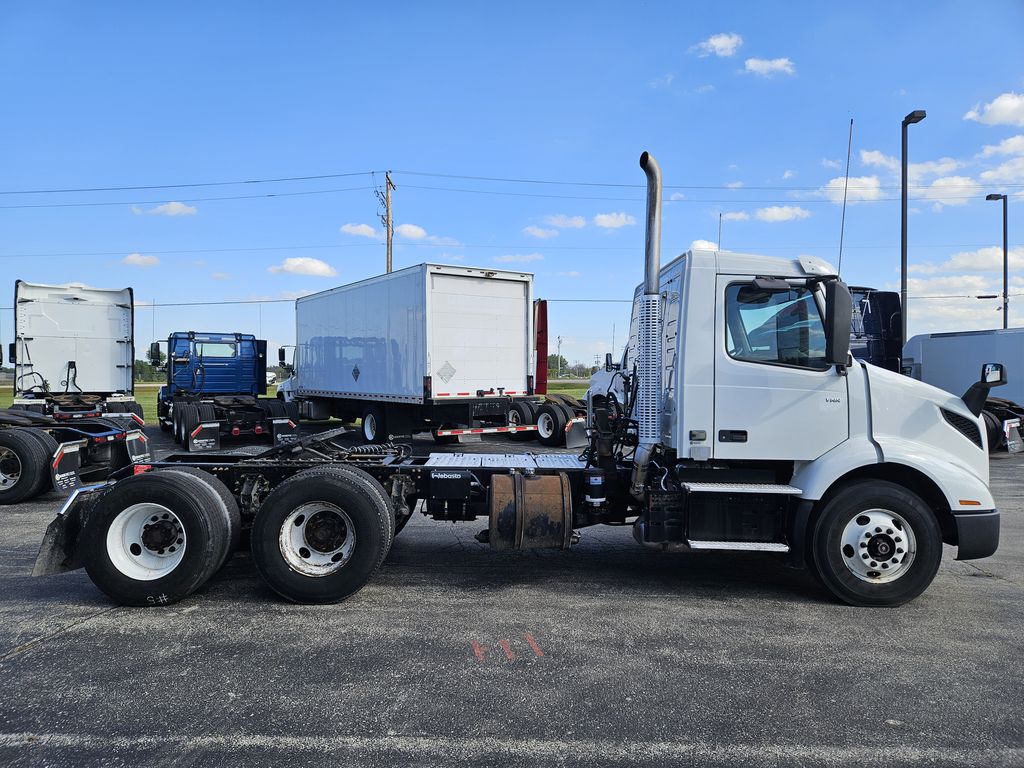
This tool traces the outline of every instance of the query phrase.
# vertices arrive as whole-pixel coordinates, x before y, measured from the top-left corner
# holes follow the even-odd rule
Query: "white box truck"
[[[378,443],[430,430],[440,442],[447,442],[455,433],[533,429],[525,426],[508,426],[508,416],[516,401],[533,395],[536,355],[533,327],[532,274],[483,268],[422,264],[300,298],[296,302],[296,342],[292,377],[278,389],[286,401],[296,400],[304,419],[361,419],[365,440]]]
[[[15,284],[15,341],[9,345],[9,359],[15,369],[13,407],[52,416],[58,420],[93,417],[98,415],[113,416],[133,426],[141,426],[144,411],[134,398],[134,304],[132,288],[114,289],[93,288],[81,284],[47,285],[18,280]]]

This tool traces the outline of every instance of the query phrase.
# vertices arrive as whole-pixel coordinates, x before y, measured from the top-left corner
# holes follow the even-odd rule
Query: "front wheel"
[[[894,483],[873,480],[855,483],[840,491],[823,509],[814,526],[812,548],[814,565],[823,583],[839,599],[856,606],[896,606],[916,598],[929,586],[939,567],[942,551],[941,531],[933,511],[917,495]]]

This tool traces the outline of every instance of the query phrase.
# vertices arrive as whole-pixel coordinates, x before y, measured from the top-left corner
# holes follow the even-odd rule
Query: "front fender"
[[[925,443],[887,436],[876,438],[882,452],[884,461],[891,464],[899,464],[909,466],[930,478],[944,495],[952,512],[962,511],[995,510],[995,502],[989,490],[987,480],[979,477],[970,466],[958,460],[957,456],[947,451],[935,449]]]
[[[861,467],[881,463],[884,459],[875,444],[865,439],[845,441],[813,461],[800,463],[796,468],[791,483],[802,490],[801,498],[816,501],[821,499],[832,485],[840,478],[852,471]]]

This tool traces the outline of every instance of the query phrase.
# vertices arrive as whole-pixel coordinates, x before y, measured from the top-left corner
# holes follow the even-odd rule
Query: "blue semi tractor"
[[[167,341],[166,363],[161,360],[160,342],[154,342],[149,349],[149,363],[166,371],[166,383],[158,392],[158,420],[162,431],[173,431],[175,441],[187,450],[210,450],[219,448],[221,437],[268,436],[275,445],[297,440],[298,415],[296,406],[274,397],[267,397],[266,342],[250,334],[232,333],[201,333],[190,331],[171,333]]]

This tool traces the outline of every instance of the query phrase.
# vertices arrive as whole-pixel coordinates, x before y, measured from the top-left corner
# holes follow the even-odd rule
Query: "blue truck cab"
[[[162,430],[174,432],[175,441],[190,450],[217,447],[221,436],[269,436],[277,442],[294,433],[298,422],[296,409],[279,399],[267,397],[267,373],[266,342],[249,333],[172,332],[167,339],[166,382],[158,392],[158,418]],[[150,363],[161,366],[161,351],[157,342],[150,346]]]

